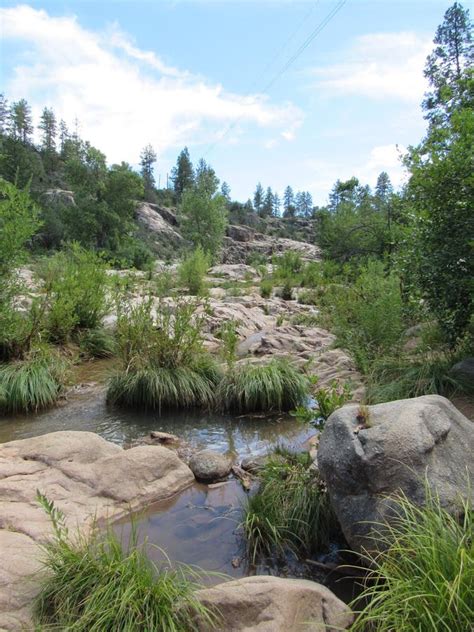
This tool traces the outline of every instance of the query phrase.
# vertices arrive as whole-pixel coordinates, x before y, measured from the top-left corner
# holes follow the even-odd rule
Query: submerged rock
[[[228,632],[290,632],[294,631],[309,632],[317,629],[326,632],[347,629],[353,621],[353,617],[347,605],[342,602],[325,586],[308,580],[290,579],[267,576],[255,576],[227,582],[208,589],[197,591],[197,597],[204,605],[218,612],[221,617],[218,624],[218,629]],[[205,622],[199,622],[199,632],[210,632],[213,628]]]
[[[40,567],[38,543],[42,543],[51,536],[52,530],[49,518],[36,500],[37,489],[64,513],[67,525],[73,530],[79,527],[82,532],[88,532],[94,521],[115,520],[125,515],[131,510],[139,510],[154,502],[167,498],[188,487],[194,480],[192,472],[172,451],[160,446],[142,446],[125,450],[90,432],[66,431],[0,444],[0,630],[19,630],[31,626],[30,615],[31,603],[38,587],[31,577]]]
[[[425,500],[425,485],[438,494],[442,505],[455,513],[461,498],[474,500],[474,458],[474,430],[472,422],[465,417],[443,396],[430,395],[411,399],[395,401],[368,407],[369,414],[366,423],[361,425],[357,406],[348,405],[334,412],[327,421],[321,437],[318,453],[319,468],[327,484],[330,497],[347,541],[354,550],[360,551],[364,548],[374,549],[378,545],[371,537],[374,527],[369,523],[379,523],[389,519],[393,512],[393,501],[388,498],[402,491],[411,500],[421,506]]]
[[[189,462],[189,466],[197,480],[205,482],[214,482],[219,480],[228,476],[232,468],[232,461],[227,457],[211,450],[201,450],[193,455]]]

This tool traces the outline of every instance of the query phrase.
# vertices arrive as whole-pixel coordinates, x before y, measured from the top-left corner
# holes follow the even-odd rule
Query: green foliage
[[[214,192],[208,185],[207,178],[203,177],[194,187],[185,191],[182,196],[180,219],[180,224],[183,236],[192,242],[195,247],[200,246],[205,252],[210,254],[212,261],[216,260],[219,251],[224,237],[227,224],[226,200],[223,196]]]
[[[274,274],[277,279],[284,280],[293,280],[295,276],[303,270],[303,262],[301,256],[298,252],[287,250],[280,256],[273,258],[273,263],[275,267]]]
[[[300,325],[306,327],[315,327],[319,326],[320,322],[320,317],[318,313],[312,312],[302,312],[297,314],[296,314],[291,317],[291,323],[294,325]]]
[[[106,266],[102,259],[94,253],[83,249],[78,243],[72,243],[68,250],[56,254],[46,261],[41,272],[45,282],[46,300],[48,306],[46,326],[51,339],[56,342],[66,342],[73,332],[82,329],[96,329],[100,327],[102,319],[106,312],[107,306],[107,300],[106,293],[108,281]]]
[[[172,308],[163,305],[154,318],[152,301],[148,301],[135,306],[120,306],[117,324],[117,344],[122,363],[121,369],[112,377],[107,394],[109,403],[130,407],[161,410],[165,408],[176,408],[198,406],[208,406],[213,402],[216,385],[220,378],[220,373],[216,364],[203,348],[201,332],[202,320],[195,316],[196,304],[180,302]]]
[[[287,411],[301,404],[308,395],[309,385],[306,377],[287,361],[280,359],[275,359],[265,365],[243,364],[233,366],[223,378],[218,387],[216,397],[218,406],[223,410],[240,413],[282,411]]]
[[[293,300],[293,287],[290,280],[286,280],[284,284],[280,291],[279,295],[283,300],[288,301]]]
[[[351,399],[351,387],[347,382],[341,385],[337,380],[333,380],[329,387],[321,387],[317,388],[314,395],[317,403],[317,406],[320,416],[325,420],[336,410],[344,405],[348,401]]]
[[[195,250],[185,257],[180,265],[178,272],[179,281],[183,285],[188,288],[190,295],[203,295],[206,289],[205,276],[211,264],[211,258],[209,254],[204,251],[202,247],[198,245]]]
[[[33,608],[35,623],[39,625],[41,630],[73,630],[80,632],[132,632],[139,630],[159,630],[163,632],[188,632],[197,631],[197,617],[211,626],[216,622],[216,617],[198,601],[194,594],[201,576],[195,569],[183,566],[171,570],[168,563],[157,566],[146,555],[146,545],[139,545],[137,535],[134,530],[128,546],[124,546],[110,528],[104,536],[96,531],[88,537],[82,536],[70,537],[64,526],[64,516],[43,496],[39,493],[39,501],[51,517],[55,531],[55,538],[43,546],[45,575]]]
[[[176,279],[174,274],[170,270],[164,269],[159,271],[155,284],[155,288],[156,296],[162,298],[170,295],[173,289],[176,285]]]
[[[229,368],[234,364],[237,356],[237,347],[239,342],[239,338],[237,330],[238,321],[233,320],[229,320],[222,323],[218,332],[218,336],[222,343],[221,353],[224,360],[227,364]]]
[[[260,293],[262,298],[270,298],[272,294],[273,288],[273,282],[269,279],[265,279],[265,278],[261,280],[260,285]]]
[[[88,329],[78,332],[77,340],[82,354],[90,358],[105,358],[112,357],[116,352],[116,345],[114,336],[111,332],[103,328],[97,329]]]
[[[259,489],[247,502],[243,524],[243,529],[246,537],[248,558],[253,565],[263,556],[282,556],[288,550],[301,555],[310,555],[327,548],[331,540],[339,534],[339,525],[330,504],[328,495],[318,476],[317,470],[310,468],[311,460],[308,454],[296,455],[285,450],[276,455],[264,466]]]
[[[366,562],[370,570],[365,589],[359,600],[353,604],[354,609],[365,602],[365,606],[352,628],[355,632],[369,630],[376,632],[391,632],[395,630],[410,632],[428,631],[437,632],[464,632],[472,628],[474,616],[474,513],[467,503],[461,507],[458,516],[452,516],[442,507],[439,499],[428,491],[425,507],[419,507],[403,496],[399,497],[397,514],[388,525],[382,525],[376,536],[378,547],[387,547],[385,551],[378,554],[367,555]]]
[[[46,347],[39,347],[29,352],[24,359],[7,364],[0,364],[0,410],[4,413],[34,412],[52,405],[57,401],[63,389],[65,378],[66,363],[57,353]]]

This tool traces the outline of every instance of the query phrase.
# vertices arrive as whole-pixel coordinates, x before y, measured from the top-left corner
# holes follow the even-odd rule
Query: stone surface
[[[234,225],[228,224],[226,231],[227,236],[233,240],[240,242],[248,242],[253,240],[254,236],[254,231],[247,227]]]
[[[321,437],[318,455],[319,468],[327,484],[331,500],[349,545],[359,552],[363,547],[374,548],[375,544],[371,537],[371,522],[382,522],[393,513],[393,502],[388,497],[402,491],[415,503],[422,505],[425,497],[425,479],[431,489],[437,492],[443,505],[449,510],[456,511],[460,498],[469,496],[474,503],[474,458],[474,426],[446,399],[435,394],[411,399],[390,402],[369,407],[369,427],[362,429],[357,421],[358,407],[350,404],[334,412],[327,421]]]
[[[221,617],[217,629],[227,632],[310,632],[316,630],[323,632],[334,632],[348,628],[353,619],[348,607],[327,588],[317,583],[306,580],[290,579],[266,576],[255,576],[227,582],[208,589],[198,591],[197,596],[203,604],[218,611]],[[211,632],[212,628],[204,622],[200,622],[199,627],[200,632]]]
[[[139,204],[136,210],[137,219],[148,228],[151,232],[165,236],[173,242],[178,243],[183,242],[182,236],[174,229],[172,224],[164,218],[155,205],[144,202]]]
[[[125,450],[104,440],[94,433],[69,431],[52,433],[28,439],[14,441],[0,445],[0,629],[17,630],[29,623],[29,606],[37,588],[30,576],[39,569],[39,545],[51,535],[51,525],[49,519],[36,500],[37,489],[65,513],[67,525],[73,530],[78,527],[86,532],[95,519],[100,523],[107,519],[114,520],[124,516],[131,510],[138,510],[152,503],[169,497],[188,487],[194,480],[192,472],[173,452],[161,446],[143,446]]]
[[[232,460],[221,454],[211,450],[201,450],[193,455],[189,461],[189,467],[197,479],[204,482],[214,482],[226,477],[230,473],[232,466]]]
[[[251,266],[243,264],[224,264],[213,266],[209,271],[209,275],[222,278],[228,280],[236,281],[251,280],[257,280],[258,276],[255,269]]]
[[[451,372],[456,378],[461,380],[467,384],[474,385],[474,357],[469,357],[464,359],[457,363],[452,367]]]

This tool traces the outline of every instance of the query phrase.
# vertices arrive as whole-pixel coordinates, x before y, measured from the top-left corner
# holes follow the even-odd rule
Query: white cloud
[[[226,91],[223,87],[169,65],[153,52],[141,50],[115,26],[101,33],[85,30],[74,17],[52,17],[45,11],[23,5],[0,9],[3,38],[23,42],[22,62],[14,67],[5,87],[6,94],[12,99],[24,97],[31,103],[35,114],[45,105],[51,105],[58,116],[71,123],[76,116],[81,123],[82,135],[105,152],[111,161],[126,160],[136,162],[142,146],[150,142],[160,155],[167,149],[197,142],[213,143],[230,123],[239,120],[239,125],[265,128],[281,133],[298,125],[302,118],[302,112],[292,104],[274,105],[261,95],[243,96]]]
[[[381,33],[369,34],[358,37],[344,55],[345,62],[310,69],[310,73],[318,78],[318,89],[322,89],[332,94],[359,95],[375,99],[395,98],[412,103],[419,103],[427,87],[423,74],[426,58],[432,48],[432,42],[430,37],[410,32],[401,32],[397,33]]]

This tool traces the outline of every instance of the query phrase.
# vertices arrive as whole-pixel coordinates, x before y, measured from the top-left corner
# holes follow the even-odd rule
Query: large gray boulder
[[[387,498],[403,491],[409,499],[420,505],[424,504],[426,483],[439,494],[442,505],[454,513],[459,506],[460,498],[469,498],[474,502],[474,428],[472,422],[465,417],[443,396],[430,395],[411,399],[390,402],[369,407],[368,424],[360,423],[358,406],[348,405],[336,411],[329,417],[321,437],[318,453],[318,465],[327,485],[331,500],[348,543],[356,551],[376,548],[376,543],[370,536],[379,528],[372,525],[390,519],[395,504]]]
[[[210,483],[221,480],[230,474],[232,466],[232,460],[224,455],[214,451],[205,449],[195,453],[191,458],[189,462],[189,466],[197,480]]]
[[[208,589],[199,590],[196,595],[204,605],[219,613],[220,617],[217,629],[227,632],[291,632],[295,631],[308,632],[318,630],[325,632],[347,629],[352,622],[353,617],[348,607],[333,594],[328,588],[312,581],[264,576],[255,576],[227,582]],[[211,632],[214,628],[204,621],[199,623],[199,632]]]
[[[36,500],[38,489],[64,513],[66,521],[72,532],[78,528],[85,534],[96,520],[100,523],[119,519],[132,510],[140,510],[157,501],[168,498],[189,486],[194,480],[193,474],[174,452],[162,446],[142,446],[125,450],[90,432],[64,431],[0,444],[0,630],[31,629],[31,603],[38,589],[35,580],[41,567],[39,544],[44,543],[52,534],[51,522]]]

